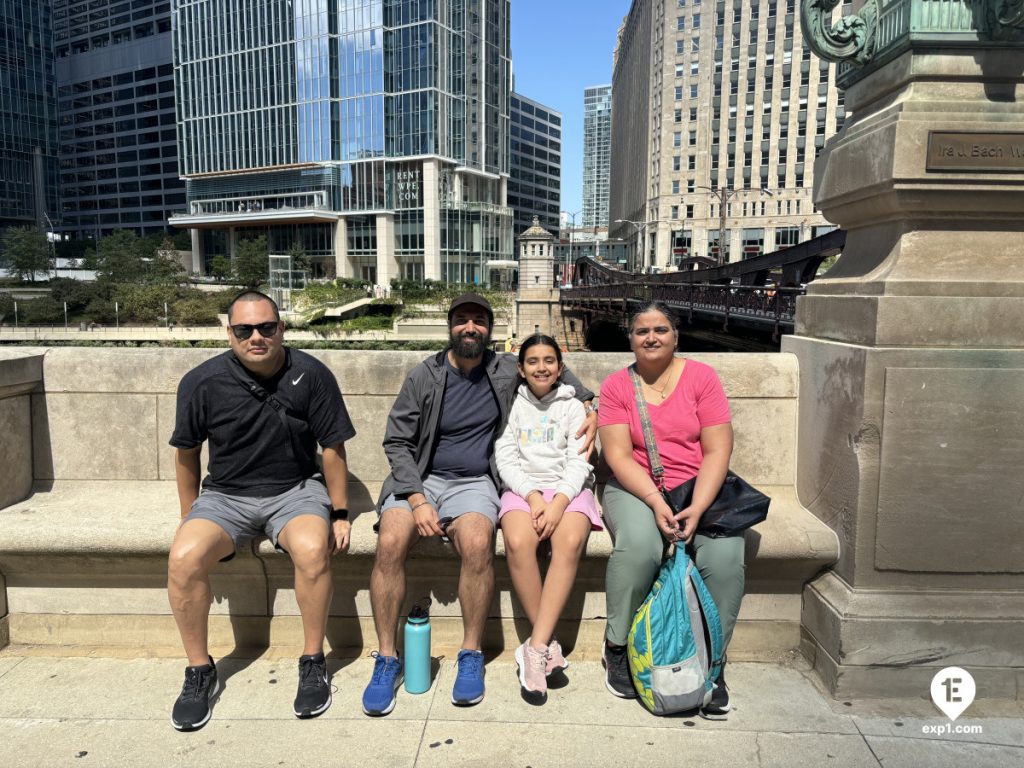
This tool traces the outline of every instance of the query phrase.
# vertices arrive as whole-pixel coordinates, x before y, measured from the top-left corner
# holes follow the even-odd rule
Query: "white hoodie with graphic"
[[[532,491],[550,489],[564,494],[571,502],[592,480],[592,467],[580,452],[584,439],[575,437],[586,417],[584,405],[574,398],[575,389],[561,382],[542,399],[538,399],[524,382],[519,386],[504,432],[495,443],[495,457],[498,471],[505,487],[524,499]]]

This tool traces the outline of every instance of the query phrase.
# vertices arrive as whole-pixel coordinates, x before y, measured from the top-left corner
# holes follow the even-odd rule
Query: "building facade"
[[[608,226],[609,196],[609,186],[611,167],[611,129],[612,85],[587,87],[584,91],[583,195],[582,200],[583,208],[582,227],[595,229]]]
[[[193,230],[193,249],[206,264],[215,255],[232,255],[240,239],[267,235],[271,253],[283,253],[298,242],[311,258],[314,276],[350,276],[384,285],[394,278],[481,282],[488,278],[488,262],[512,258],[512,214],[508,206],[510,74],[508,0],[340,0],[330,3],[307,0],[174,0],[172,11],[180,167],[187,189],[188,210],[170,223]]]
[[[60,131],[61,216],[57,229],[73,239],[98,239],[120,229],[130,230],[141,236],[168,231],[168,216],[185,209],[185,186],[178,173],[172,57],[170,0],[93,0],[87,4],[77,0],[52,0]]]
[[[796,0],[735,0],[730,3],[695,0],[634,0],[619,32],[614,58],[610,224],[611,235],[636,242],[635,265],[665,267],[686,256],[704,256],[733,261],[792,245],[833,228],[812,206],[813,166],[816,154],[844,122],[843,102],[834,82],[834,67],[816,57],[803,42]],[[725,254],[719,252],[719,238],[724,228]]]
[[[0,0],[0,232],[11,226],[35,226],[41,229],[49,229],[49,220],[57,219],[58,199],[58,168],[56,90],[53,56],[51,20],[48,0]]]
[[[513,91],[511,100],[510,143],[510,176],[508,188],[508,203],[513,211],[513,229],[517,236],[529,228],[536,216],[542,228],[557,231],[559,226],[561,170],[562,114]]]

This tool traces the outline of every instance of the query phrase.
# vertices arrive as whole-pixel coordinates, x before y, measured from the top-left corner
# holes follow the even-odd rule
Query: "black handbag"
[[[714,538],[742,535],[744,530],[766,520],[771,499],[732,471],[728,471],[722,486],[713,502],[702,515],[697,526],[697,533]],[[664,470],[656,444],[641,381],[634,364],[629,368],[634,387],[636,401],[652,473],[655,483],[672,510],[677,513],[690,505],[696,482],[696,476],[669,490],[664,487]]]

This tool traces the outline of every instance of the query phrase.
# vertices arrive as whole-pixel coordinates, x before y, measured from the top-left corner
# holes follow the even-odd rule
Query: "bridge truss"
[[[803,295],[825,258],[840,254],[845,243],[845,231],[835,230],[792,247],[722,266],[698,257],[682,261],[678,272],[649,275],[623,272],[589,258],[577,260],[574,287],[560,290],[560,303],[563,310],[583,313],[585,317],[615,317],[624,320],[633,309],[651,301],[662,301],[677,312],[681,320],[716,325],[726,332],[740,335],[770,333],[776,344],[781,334],[793,332],[797,297]]]

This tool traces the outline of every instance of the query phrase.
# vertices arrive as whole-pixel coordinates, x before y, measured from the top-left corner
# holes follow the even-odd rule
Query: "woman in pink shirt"
[[[656,302],[643,307],[629,319],[628,335],[664,470],[665,488],[672,488],[696,476],[692,505],[674,515],[659,491],[651,472],[629,368],[614,372],[603,381],[600,394],[599,429],[603,454],[614,476],[607,484],[603,498],[604,520],[615,542],[606,577],[607,623],[603,661],[607,671],[606,684],[611,693],[624,698],[635,697],[625,648],[632,619],[658,574],[667,540],[686,544],[719,610],[725,647],[729,644],[744,591],[744,537],[712,538],[696,534],[697,522],[719,492],[727,471],[733,445],[730,409],[722,386],[714,370],[703,363],[674,356],[679,337],[670,309]],[[710,702],[700,713],[707,718],[722,719],[730,709],[723,666]]]

